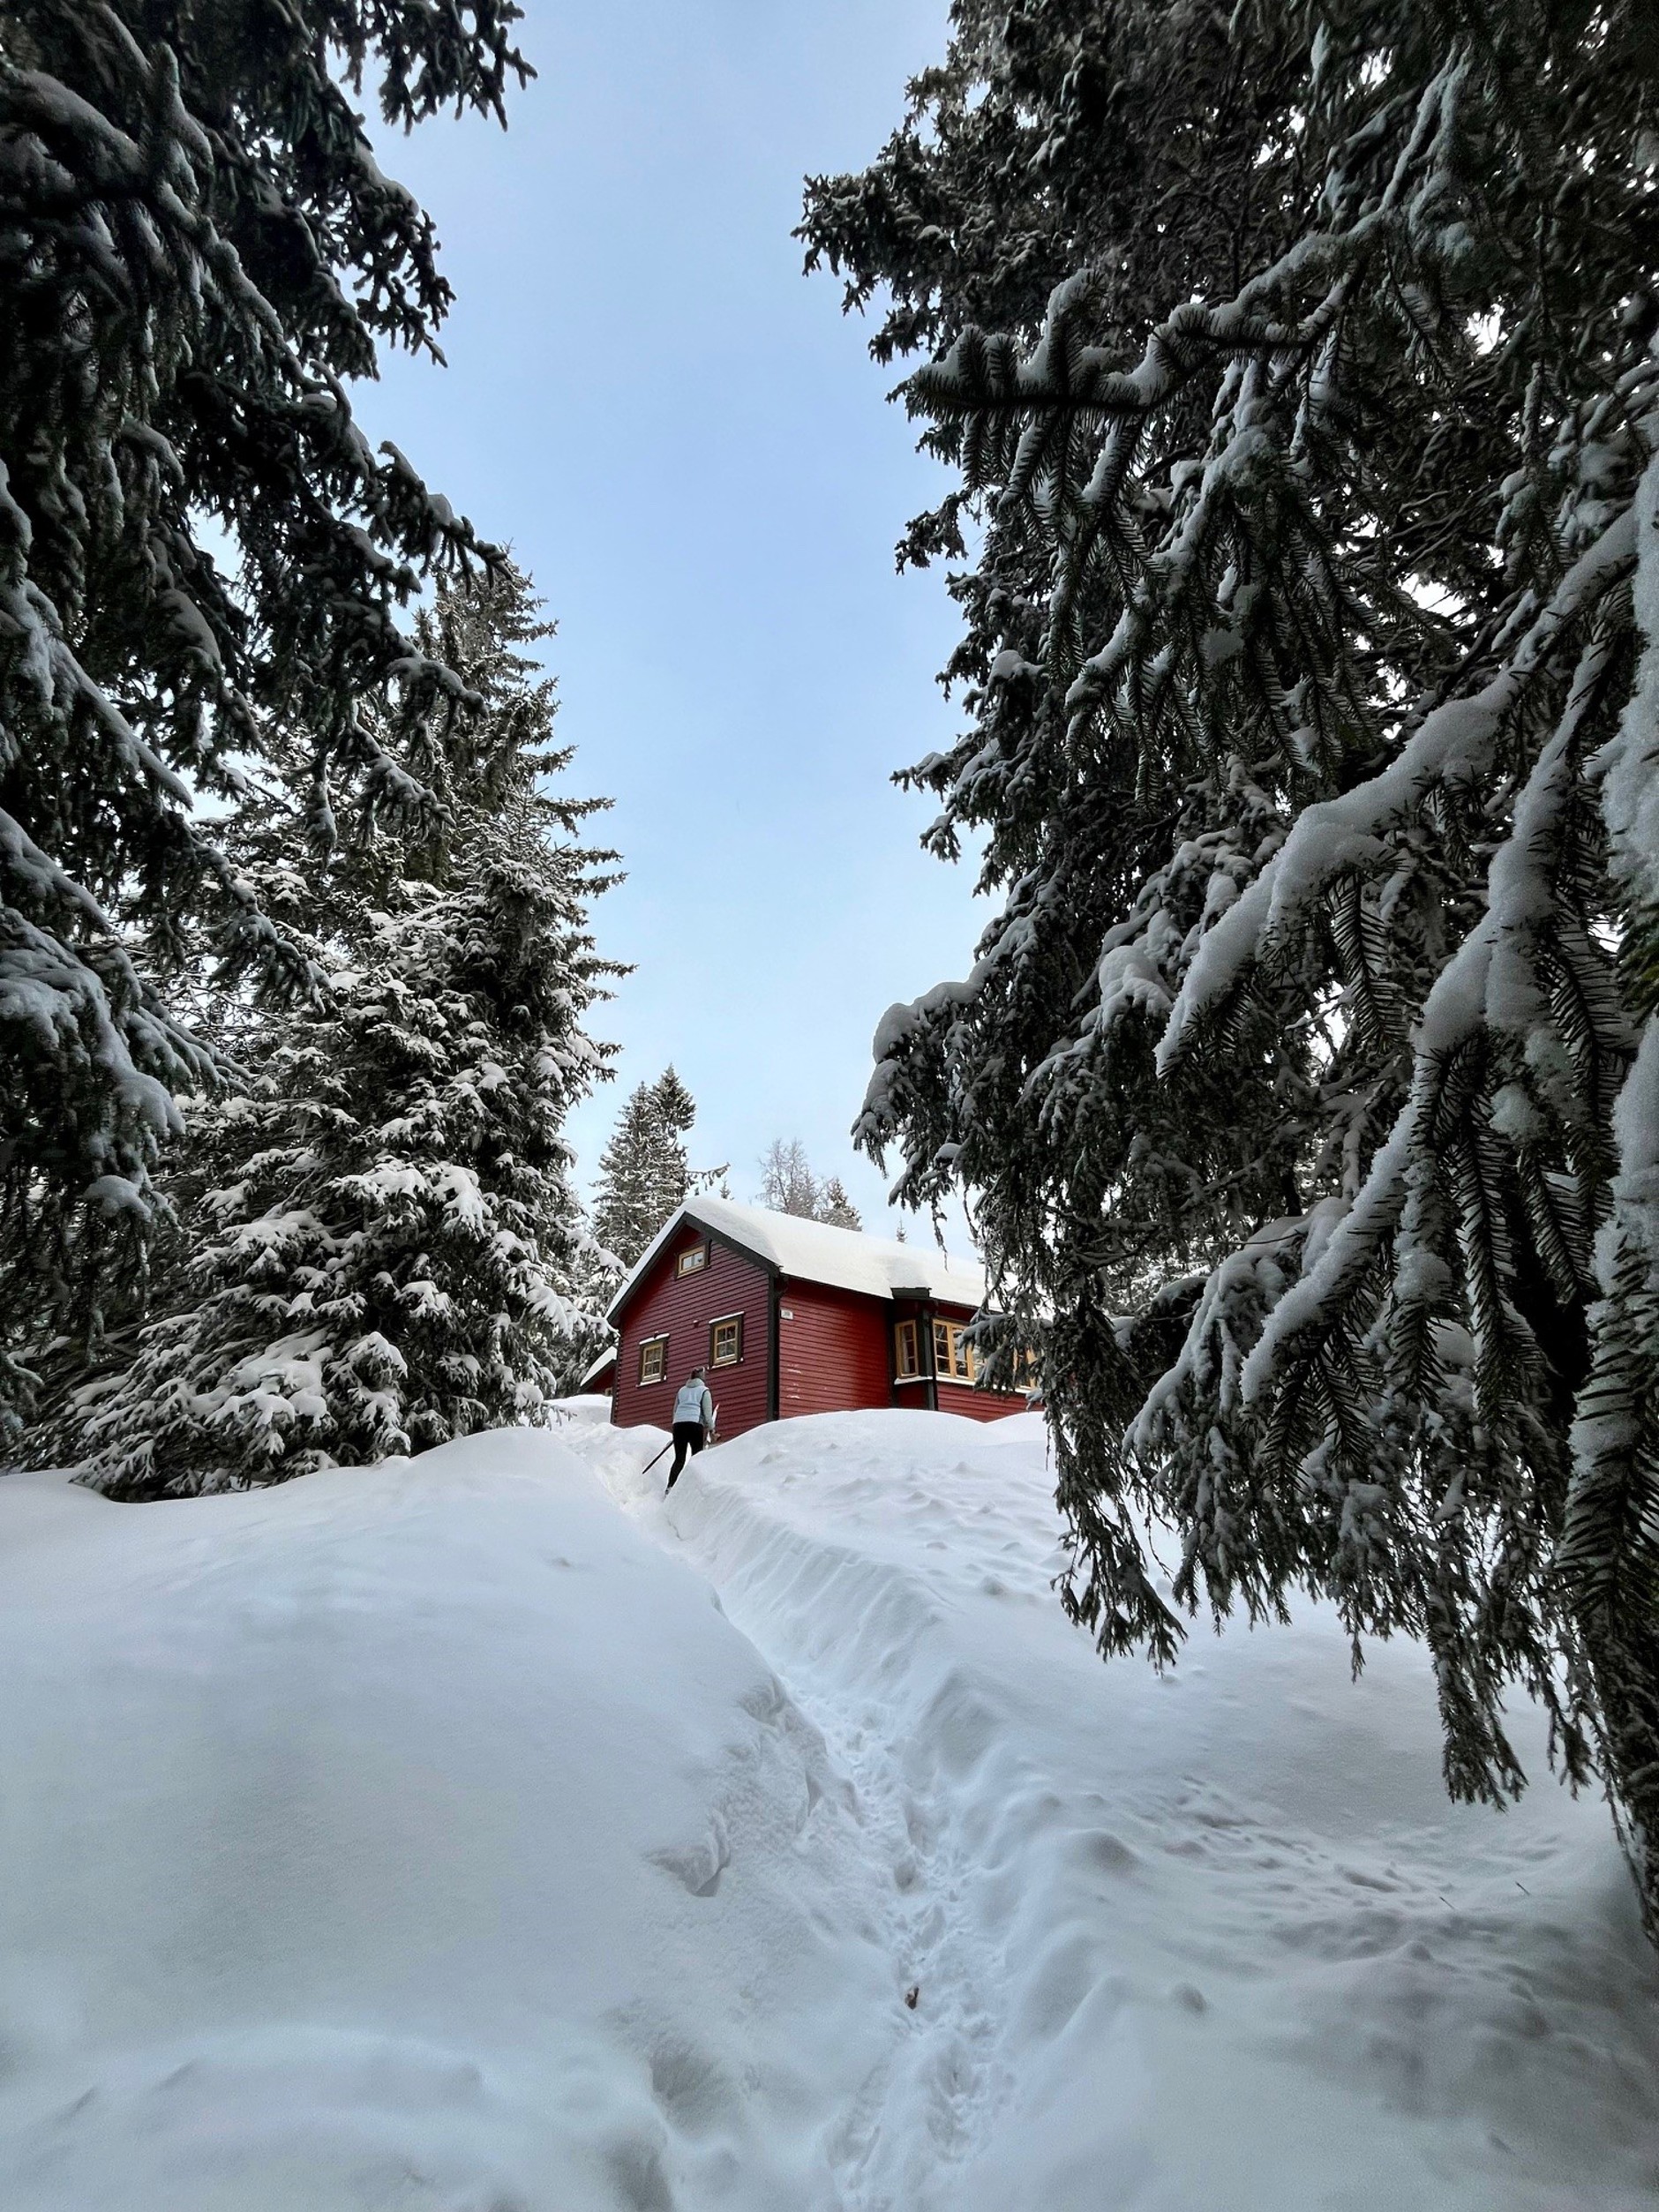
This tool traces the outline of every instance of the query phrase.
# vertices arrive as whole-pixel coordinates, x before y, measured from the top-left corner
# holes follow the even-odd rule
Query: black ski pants
[[[672,1431],[674,1451],[666,1488],[671,1490],[683,1469],[688,1451],[693,1456],[702,1451],[706,1441],[702,1423],[698,1421],[674,1422]]]

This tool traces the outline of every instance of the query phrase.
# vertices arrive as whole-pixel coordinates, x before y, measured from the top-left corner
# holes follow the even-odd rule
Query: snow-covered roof
[[[617,1347],[612,1344],[600,1353],[584,1371],[577,1384],[577,1393],[585,1392],[606,1369],[614,1366],[617,1359]]]
[[[613,1320],[664,1248],[687,1222],[717,1233],[765,1261],[790,1278],[849,1290],[883,1300],[912,1295],[975,1309],[985,1301],[984,1271],[971,1258],[946,1254],[930,1246],[899,1242],[721,1198],[700,1196],[688,1199],[648,1248],[612,1301],[606,1317]]]

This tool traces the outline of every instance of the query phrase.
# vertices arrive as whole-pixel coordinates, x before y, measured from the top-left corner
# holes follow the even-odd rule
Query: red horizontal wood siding
[[[961,1415],[981,1421],[989,1421],[1025,1411],[1025,1400],[1023,1394],[1011,1394],[979,1389],[957,1383],[942,1382],[937,1384],[937,1410]]]
[[[892,1403],[889,1341],[890,1307],[884,1301],[824,1286],[784,1279],[779,1288],[779,1417],[886,1406]]]
[[[708,1383],[718,1407],[720,1436],[729,1438],[767,1420],[771,1278],[763,1265],[687,1224],[641,1281],[619,1317],[618,1365],[612,1417],[614,1426],[670,1425],[674,1396],[694,1366],[708,1367]],[[735,1313],[743,1317],[743,1352],[739,1364],[717,1369],[710,1365],[709,1323]],[[665,1333],[668,1338],[666,1376],[661,1383],[642,1385],[639,1381],[640,1344]],[[673,1271],[679,1253],[706,1241],[710,1255],[706,1268],[682,1278]]]

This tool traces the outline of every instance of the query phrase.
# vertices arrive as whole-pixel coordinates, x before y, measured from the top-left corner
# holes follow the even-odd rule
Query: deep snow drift
[[[1056,1533],[1040,1424],[885,1413],[786,1422],[705,1454],[665,1503],[639,1471],[660,1438],[579,1419],[557,1439],[521,1432],[251,1496],[119,1508],[48,1476],[0,1480],[0,2201],[9,2211],[398,2212],[1649,2212],[1659,2197],[1659,1990],[1600,1803],[1572,1802],[1545,1774],[1510,1813],[1449,1806],[1439,1790],[1433,1700],[1419,1655],[1384,1646],[1355,1686],[1333,1624],[1195,1638],[1173,1677],[1095,1660],[1048,1590]]]

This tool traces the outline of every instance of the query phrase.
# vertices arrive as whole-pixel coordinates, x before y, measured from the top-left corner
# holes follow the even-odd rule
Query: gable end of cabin
[[[612,1417],[614,1425],[670,1427],[674,1397],[694,1367],[702,1366],[718,1411],[718,1434],[728,1438],[776,1417],[776,1274],[762,1259],[694,1222],[687,1221],[666,1243],[617,1316],[618,1344]]]

